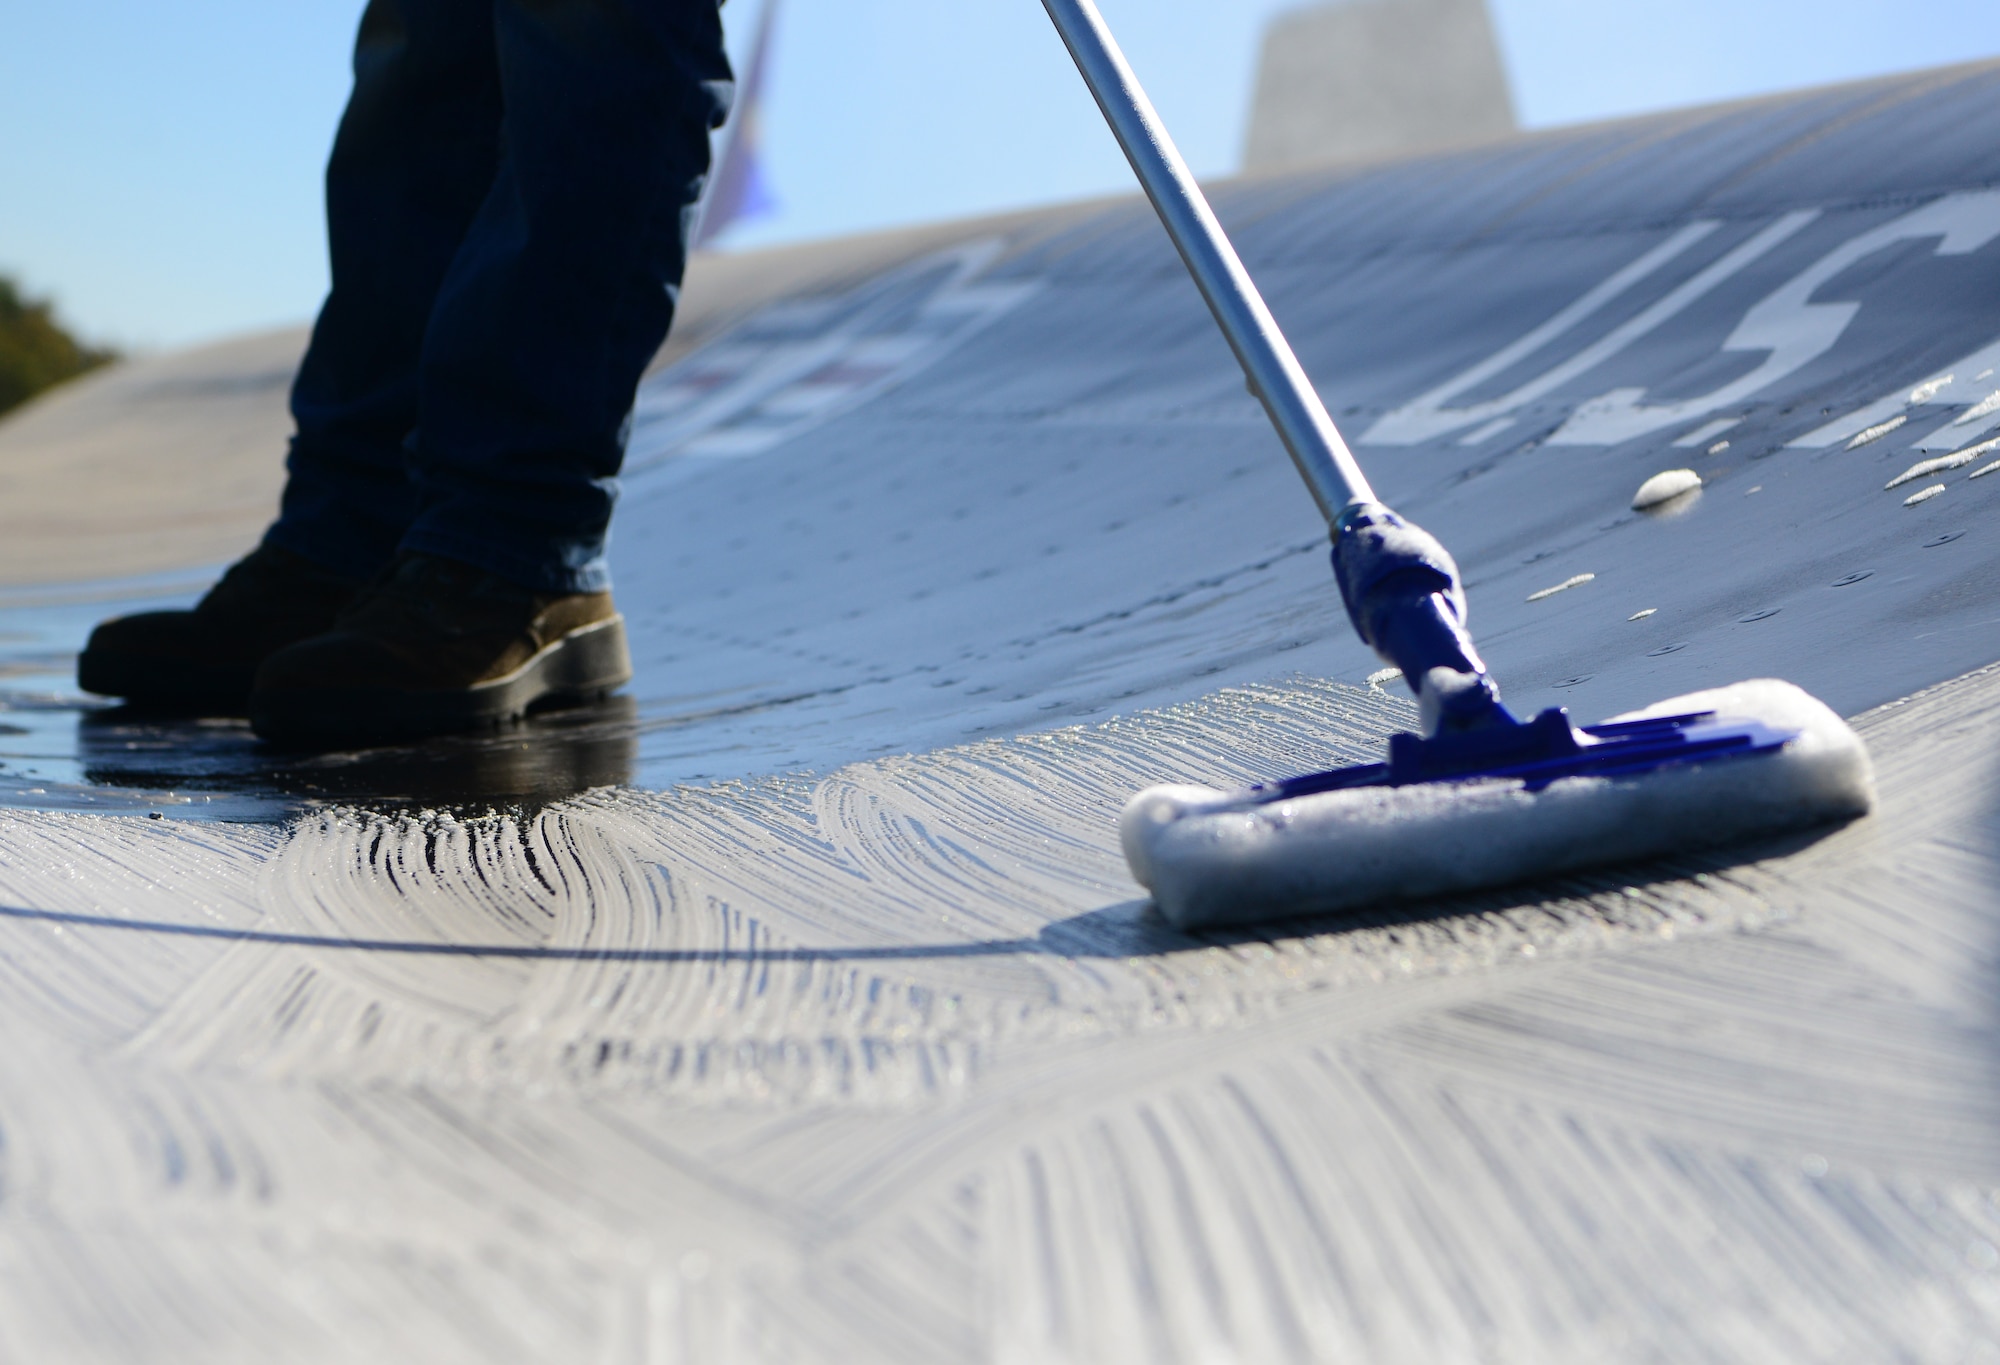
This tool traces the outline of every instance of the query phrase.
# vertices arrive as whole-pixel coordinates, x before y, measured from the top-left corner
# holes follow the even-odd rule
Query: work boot
[[[273,653],[257,672],[250,704],[251,725],[261,737],[281,744],[307,746],[362,745],[447,732],[499,727],[534,709],[592,701],[606,696],[632,676],[623,627],[609,593],[538,594],[471,565],[416,552],[406,552],[365,588],[330,630]]]
[[[287,550],[264,544],[231,567],[192,610],[152,611],[100,622],[77,661],[78,684],[85,691],[124,699],[130,704],[152,710],[208,716],[244,716],[257,668],[274,651],[329,629],[361,585],[360,581],[334,574]]]

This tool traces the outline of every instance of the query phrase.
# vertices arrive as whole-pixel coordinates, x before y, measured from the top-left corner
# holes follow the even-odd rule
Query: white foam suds
[[[1709,711],[1731,720],[1753,720],[1796,735],[1775,753],[1659,768],[1635,777],[1570,777],[1535,790],[1512,778],[1339,790],[1252,805],[1236,794],[1195,786],[1158,786],[1133,796],[1121,816],[1120,836],[1129,867],[1169,921],[1182,928],[1208,927],[1440,895],[1717,845],[1862,815],[1873,803],[1873,774],[1864,745],[1844,721],[1819,701],[1789,683],[1766,678],[1668,700],[1619,719]]]
[[[1403,674],[1401,668],[1389,667],[1374,672],[1368,675],[1365,681],[1370,687],[1379,689],[1388,683],[1402,678]]]
[[[1628,621],[1638,621],[1646,618],[1656,613],[1658,609],[1649,607],[1636,612],[1628,617]]]
[[[1790,448],[1824,448],[1845,442],[1850,449],[1878,438],[1901,424],[1895,419],[1909,416],[1906,410],[1920,405],[1955,406],[1969,405],[1987,396],[1987,390],[1972,388],[1995,373],[1992,362],[2000,361],[2000,341],[1995,341],[1961,358],[1950,370],[1907,390],[1899,388],[1788,442]],[[1974,377],[1961,381],[1958,376],[1970,373]]]
[[[1682,468],[1662,471],[1645,480],[1634,495],[1630,505],[1633,510],[1646,510],[1700,489],[1702,485],[1701,477],[1691,469]]]
[[[1731,443],[1727,439],[1716,442],[1707,449],[1706,454],[1711,456],[1718,455],[1730,448]]]
[[[1967,425],[1979,419],[2000,411],[2000,390],[1995,390],[1955,419],[1953,425]]]
[[[1967,462],[1992,453],[2000,448],[2000,437],[1993,437],[1973,445],[1967,446],[1963,452]]]
[[[1902,426],[1909,420],[1907,414],[1898,414],[1888,420],[1866,428],[1858,433],[1848,442],[1846,449],[1851,450],[1870,444]]]
[[[1946,493],[1946,488],[1944,484],[1940,483],[1931,485],[1908,497],[1904,500],[1903,505],[1907,507],[1913,507]]]
[[[1933,474],[1962,467],[1973,462],[1990,447],[1981,446],[1955,453],[1936,457],[1918,462],[1889,481],[1884,486],[1885,492]]]
[[[1911,391],[1907,400],[1909,405],[1916,406],[1929,402],[1955,381],[1955,375],[1949,373],[1921,383]]]
[[[1582,573],[1571,577],[1556,585],[1533,592],[1526,597],[1527,602],[1540,601],[1573,588],[1593,581],[1596,576],[1594,573]]]
[[[1968,480],[1981,478],[2000,468],[2000,461],[1996,461],[1968,475]]]

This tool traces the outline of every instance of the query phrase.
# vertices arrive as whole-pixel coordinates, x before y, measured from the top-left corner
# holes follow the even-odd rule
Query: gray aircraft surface
[[[1517,710],[1565,704],[1583,720],[1745,676],[1789,677],[1856,720],[1878,766],[1879,811],[1826,836],[1250,935],[1180,936],[1151,916],[1119,859],[1113,822],[1126,794],[1155,780],[1245,781],[1369,758],[1415,711],[1350,633],[1325,563],[1324,530],[1147,206],[1137,198],[701,264],[679,335],[642,387],[613,559],[639,673],[627,700],[489,738],[304,760],[267,755],[234,725],[171,725],[91,707],[62,681],[63,655],[111,604],[183,592],[257,522],[272,484],[249,482],[223,524],[196,516],[204,443],[268,431],[297,335],[128,366],[0,426],[22,536],[42,547],[7,589],[0,840],[0,1356],[49,1360],[1963,1361],[2000,1352],[2000,749],[2000,101],[2000,64],[1988,63],[1505,140],[1409,160],[1253,177],[1214,188],[1218,211],[1380,492],[1450,545],[1467,575],[1474,633]],[[105,473],[104,515],[167,528],[117,560],[63,492],[64,453],[114,469],[107,431],[158,442],[127,493]],[[1700,487],[1635,512],[1642,483],[1685,468]]]

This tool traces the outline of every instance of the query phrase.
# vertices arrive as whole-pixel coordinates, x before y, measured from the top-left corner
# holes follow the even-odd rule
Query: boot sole
[[[135,709],[161,713],[213,717],[239,717],[247,714],[256,665],[204,666],[188,661],[114,651],[85,649],[77,658],[78,687],[88,693],[120,699]]]
[[[553,641],[511,674],[466,688],[443,691],[410,691],[340,688],[253,691],[248,705],[252,728],[262,739],[284,745],[364,744],[502,727],[520,719],[530,711],[585,704],[602,699],[631,678],[632,671],[622,617],[616,615]]]

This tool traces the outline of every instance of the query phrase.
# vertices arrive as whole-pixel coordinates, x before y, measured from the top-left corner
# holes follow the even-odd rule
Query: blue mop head
[[[1582,729],[1556,708],[1523,724],[1508,712],[1465,630],[1465,600],[1455,564],[1436,540],[1378,503],[1350,506],[1335,527],[1332,565],[1360,637],[1401,670],[1416,693],[1426,733],[1393,735],[1388,760],[1225,792],[1190,786],[1155,786],[1132,798],[1120,822],[1127,863],[1170,921],[1183,928],[1226,925],[1463,891],[1737,841],[1864,814],[1873,802],[1867,752],[1854,732],[1824,705],[1791,684],[1765,679],[1681,698]]]
[[[1495,745],[1397,735],[1388,760],[1229,792],[1194,786],[1158,786],[1133,796],[1121,817],[1121,839],[1129,867],[1169,920],[1183,928],[1227,925],[1460,892],[1715,846],[1858,816],[1872,805],[1872,775],[1866,751],[1853,731],[1826,706],[1789,683],[1759,679],[1671,700],[1603,724],[1575,729],[1560,710],[1548,710]]]

